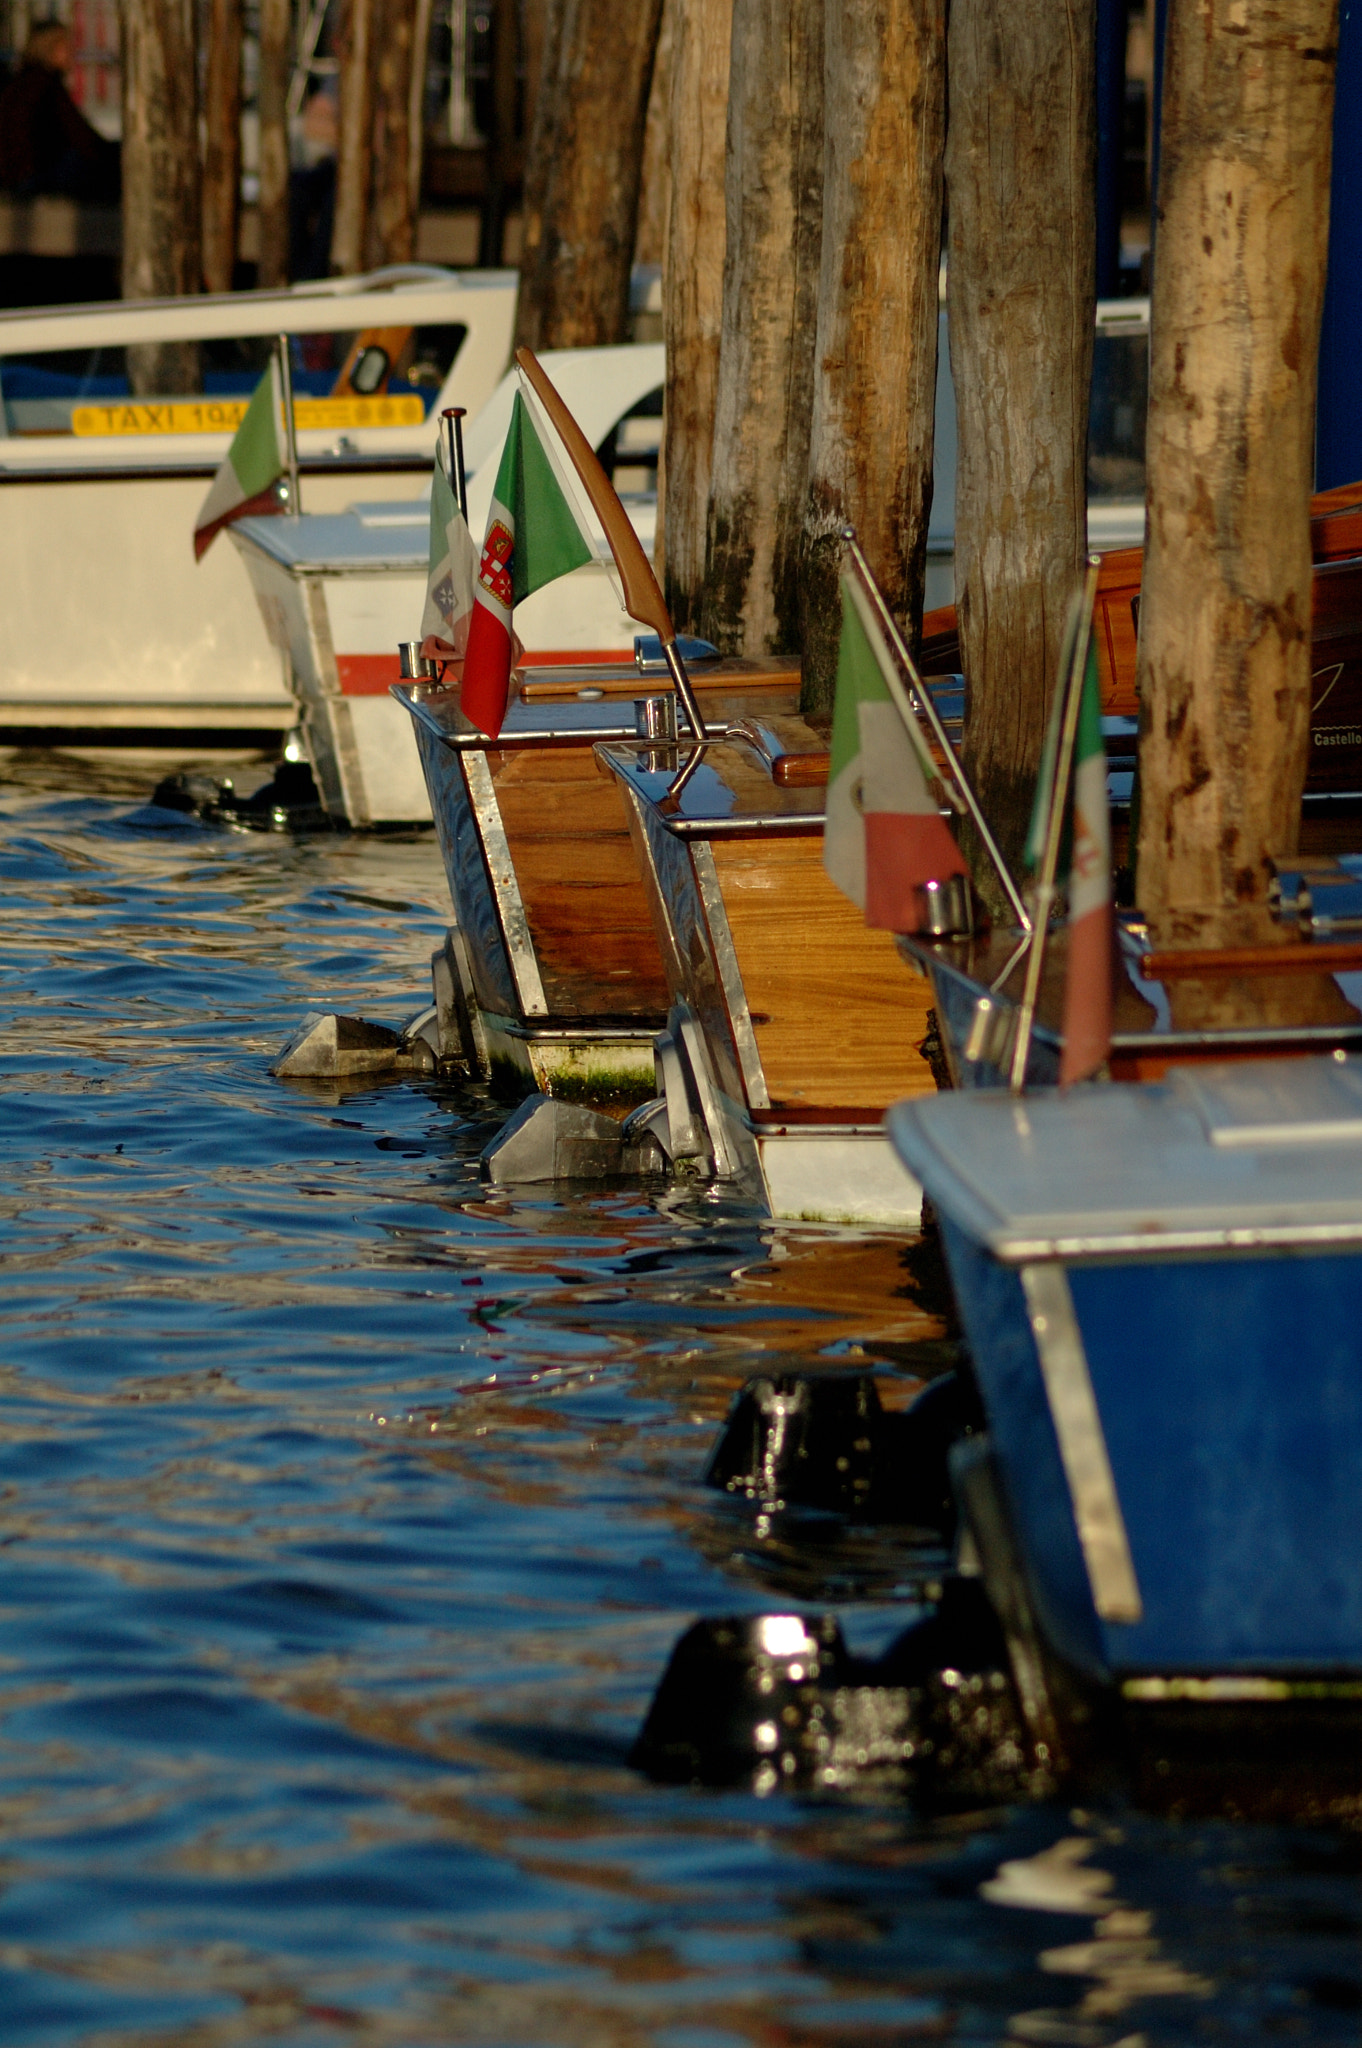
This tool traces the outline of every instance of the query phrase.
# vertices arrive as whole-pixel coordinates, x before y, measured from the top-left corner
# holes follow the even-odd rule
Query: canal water
[[[867,1651],[908,1621],[932,1561],[867,1537],[800,1546],[755,1526],[698,1481],[731,1392],[763,1363],[861,1357],[880,1366],[891,1401],[938,1355],[942,1334],[893,1239],[772,1226],[703,1193],[488,1196],[475,1164],[499,1111],[475,1088],[424,1083],[328,1091],[273,1082],[267,1060],[308,1007],[338,1006],[397,1023],[419,1004],[447,905],[431,841],[233,834],[147,806],[148,763],[0,756],[3,1017],[0,1129],[0,2040],[8,2044],[475,2043],[517,2048],[895,2048],[901,2043],[1357,2042],[1362,2025],[1356,1837],[1058,1807],[921,1818],[895,1800],[815,1801],[650,1786],[626,1757],[673,1640],[695,1615],[827,1604]]]

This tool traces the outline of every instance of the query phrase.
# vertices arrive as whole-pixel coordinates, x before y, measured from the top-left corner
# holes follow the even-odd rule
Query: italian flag
[[[898,674],[867,597],[851,575],[842,576],[842,618],[824,842],[824,866],[830,878],[863,910],[868,925],[900,932],[915,932],[922,916],[917,890],[924,883],[967,873],[966,865],[930,791],[937,771],[921,731],[900,713],[885,677]]]
[[[274,357],[256,388],[199,513],[194,532],[194,553],[197,562],[222,528],[245,515],[280,512],[281,506],[275,487],[287,468],[278,364]]]
[[[1095,644],[1090,640],[1075,742],[1071,863],[1069,881],[1069,946],[1065,989],[1060,1081],[1062,1086],[1091,1077],[1105,1062],[1110,1051],[1113,995],[1113,918],[1110,827],[1106,755],[1101,726],[1100,688]]]
[[[462,707],[467,717],[489,738],[497,737],[506,711],[513,651],[511,623],[513,607],[546,584],[596,559],[596,549],[576,509],[574,497],[560,476],[547,434],[542,432],[522,392],[517,392],[496,481],[473,596],[474,600],[464,664]]]
[[[423,655],[444,661],[461,660],[467,646],[478,562],[476,550],[446,470],[443,448],[438,446],[432,479],[428,584],[420,631]]]

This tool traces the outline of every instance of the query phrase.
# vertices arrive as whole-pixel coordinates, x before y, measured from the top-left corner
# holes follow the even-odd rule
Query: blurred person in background
[[[29,33],[20,65],[0,91],[0,188],[19,196],[57,194],[96,204],[116,205],[120,195],[119,147],[102,138],[79,110],[65,82],[73,60],[69,29],[57,19],[36,24]]]
[[[293,139],[293,165],[290,176],[290,277],[295,281],[328,277],[329,273],[337,171],[338,111],[336,88],[329,80],[309,96]]]

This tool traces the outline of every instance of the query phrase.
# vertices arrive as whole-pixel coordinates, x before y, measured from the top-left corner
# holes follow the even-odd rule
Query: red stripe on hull
[[[386,695],[391,685],[401,681],[399,658],[395,651],[391,654],[337,654],[338,677],[342,694],[348,696]]]

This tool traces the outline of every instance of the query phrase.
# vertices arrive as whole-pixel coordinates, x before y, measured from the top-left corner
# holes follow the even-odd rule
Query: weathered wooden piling
[[[372,95],[373,140],[364,246],[365,268],[411,261],[415,253],[416,218],[409,164],[412,147],[411,105],[414,66],[424,62],[424,50],[416,49],[417,0],[380,0],[378,19],[380,30],[373,68]]]
[[[1267,0],[1247,11],[1232,0],[1185,0],[1170,13],[1164,84],[1148,435],[1148,521],[1139,641],[1141,817],[1137,887],[1142,905],[1155,921],[1218,922],[1226,936],[1266,898],[1269,856],[1295,848],[1308,745],[1312,585],[1309,506],[1313,477],[1316,362],[1326,257],[1338,0]]]
[[[932,488],[946,91],[945,0],[826,0],[822,236],[799,605],[804,664],[802,706],[806,714],[831,711],[840,627],[841,529],[851,521],[894,612],[914,638],[920,627]]]
[[[412,260],[414,253],[419,182],[421,78],[430,16],[421,0],[348,0],[339,33],[340,68],[336,202],[331,251],[331,270],[341,274]]]
[[[623,342],[628,332],[630,271],[634,248],[646,115],[663,0],[639,0],[625,9],[608,0],[556,0],[545,29],[543,65],[526,173],[522,275],[516,342],[535,349]]]
[[[633,259],[633,264],[660,268],[664,262],[672,186],[674,49],[678,16],[689,0],[663,0],[645,122]]]
[[[287,284],[289,263],[289,143],[287,123],[287,95],[290,64],[291,0],[260,0],[257,103],[259,128],[258,257],[258,283],[262,289],[277,289]]]
[[[704,582],[706,533],[722,316],[725,237],[724,169],[733,0],[674,0],[670,60],[671,183],[664,270],[664,332],[667,349],[664,450],[660,486],[665,596],[678,631],[698,631]]]
[[[966,676],[965,760],[1003,853],[1016,863],[1024,844],[1065,614],[1086,547],[1086,449],[1095,306],[1095,0],[952,0],[949,27],[950,114],[946,153],[949,223],[949,330],[959,426],[954,571],[963,665]],[[977,879],[986,891],[991,879],[980,862]]]
[[[797,560],[807,468],[822,208],[823,0],[734,0],[726,145],[726,244],[701,631],[724,651],[753,656],[797,646]]]
[[[239,222],[241,86],[243,0],[210,0],[207,28],[208,41],[204,113],[204,151],[202,185],[202,269],[205,288],[211,292],[226,292],[232,288]]]
[[[194,9],[188,0],[126,0],[122,10],[123,210],[122,286],[125,297],[170,297],[199,291],[201,284],[198,106]],[[129,347],[129,377],[134,393],[194,392],[198,385],[198,350],[193,343],[160,343]]]
[[[331,250],[331,271],[344,275],[357,273],[362,268],[371,158],[371,83],[372,49],[378,0],[345,0],[337,40],[339,58],[338,135],[335,206]]]

